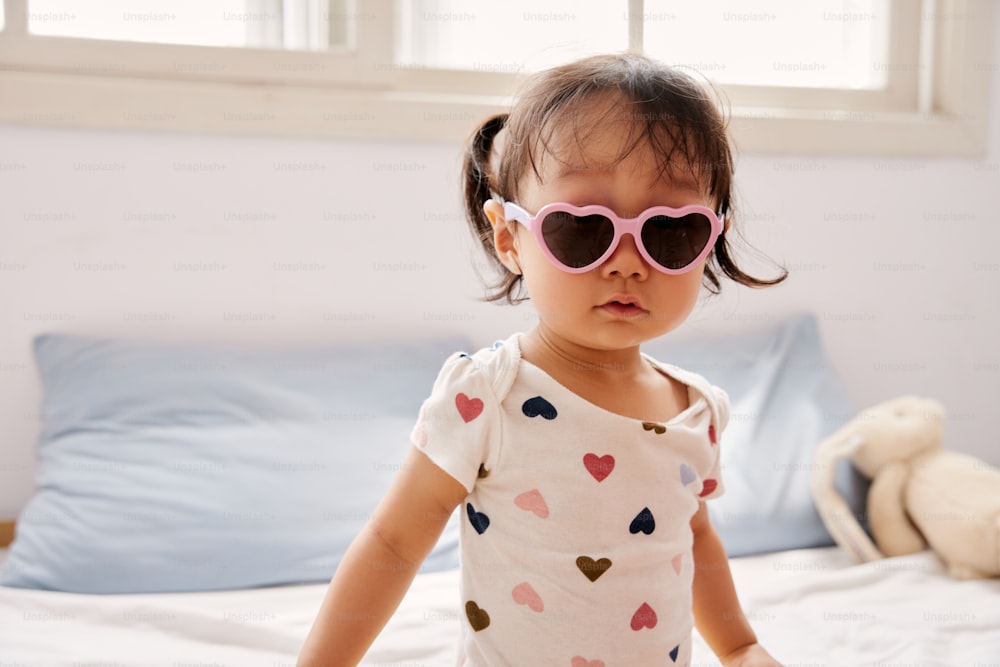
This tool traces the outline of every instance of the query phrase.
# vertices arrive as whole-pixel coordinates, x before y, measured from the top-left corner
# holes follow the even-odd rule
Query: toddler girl
[[[487,120],[471,138],[465,162],[466,216],[503,276],[490,298],[517,301],[525,289],[538,313],[538,325],[473,354],[457,353],[446,361],[414,427],[410,454],[393,486],[336,571],[300,658],[300,665],[356,665],[396,607],[454,509],[460,507],[462,563],[460,665],[597,667],[689,664],[693,624],[725,665],[777,665],[757,641],[739,608],[722,542],[709,522],[705,501],[723,492],[719,450],[730,410],[726,394],[699,376],[641,354],[639,345],[679,327],[692,311],[703,283],[713,292],[720,288],[720,274],[754,287],[780,282],[749,277],[732,260],[727,245],[733,164],[723,119],[707,94],[691,77],[638,55],[592,57],[535,75],[510,112]]]

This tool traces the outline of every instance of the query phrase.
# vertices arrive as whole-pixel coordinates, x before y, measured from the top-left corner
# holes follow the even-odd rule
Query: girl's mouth
[[[599,306],[599,309],[617,317],[622,317],[627,318],[636,317],[648,312],[636,303],[621,302],[617,300],[613,300]]]

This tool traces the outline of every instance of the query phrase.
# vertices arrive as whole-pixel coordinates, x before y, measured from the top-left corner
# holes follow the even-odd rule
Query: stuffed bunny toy
[[[941,558],[952,576],[961,579],[1000,577],[1000,471],[974,457],[941,449],[945,408],[935,400],[905,395],[862,411],[855,418],[819,445],[812,476],[813,496],[822,519],[836,542],[863,562],[885,557],[912,554],[930,546]],[[847,457],[864,476],[872,479],[867,499],[867,512],[874,545],[833,485],[834,469],[838,459]]]

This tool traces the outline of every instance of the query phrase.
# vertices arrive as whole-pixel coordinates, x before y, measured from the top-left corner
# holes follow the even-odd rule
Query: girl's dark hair
[[[577,142],[584,142],[588,132],[602,125],[601,120],[582,112],[595,109],[595,101],[606,100],[609,120],[629,120],[631,127],[621,160],[638,147],[650,146],[661,159],[661,174],[682,167],[707,188],[717,210],[732,227],[733,165],[724,117],[707,90],[690,75],[638,54],[616,54],[590,57],[538,73],[529,79],[509,113],[492,116],[482,123],[468,140],[463,165],[466,218],[501,277],[485,300],[520,302],[521,276],[508,271],[497,258],[493,242],[493,229],[482,207],[495,194],[506,200],[517,201],[519,183],[530,167],[538,177],[541,158],[552,153],[550,148],[554,133],[571,127]],[[726,232],[718,238],[704,270],[705,286],[712,294],[721,291],[719,272],[741,284],[755,288],[777,284],[788,276],[785,269],[774,279],[757,279],[740,269],[732,258]],[[502,149],[494,146],[502,130]]]

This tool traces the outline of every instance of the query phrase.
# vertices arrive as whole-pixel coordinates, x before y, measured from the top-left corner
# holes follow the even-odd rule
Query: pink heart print
[[[544,498],[538,489],[533,489],[520,494],[513,499],[516,506],[523,510],[532,512],[537,516],[543,519],[549,517],[549,509]]]
[[[574,656],[571,660],[571,667],[605,667],[604,661],[600,660],[588,660],[580,656]]]
[[[466,423],[470,422],[479,416],[482,412],[484,405],[482,400],[478,398],[471,398],[464,393],[458,393],[455,398],[455,405],[461,417]]]
[[[704,497],[712,493],[716,489],[718,484],[717,480],[713,479],[704,480],[702,489],[698,496]]]
[[[631,620],[631,627],[633,631],[638,631],[645,627],[651,629],[655,627],[658,621],[656,613],[649,604],[644,602],[637,610],[634,614]]]
[[[599,483],[610,475],[615,466],[615,461],[614,457],[610,455],[598,456],[592,453],[588,453],[583,458],[583,462],[587,470]]]
[[[528,582],[523,582],[512,588],[512,598],[518,604],[525,605],[535,612],[542,612],[544,609],[544,604],[541,598],[538,594]]]

